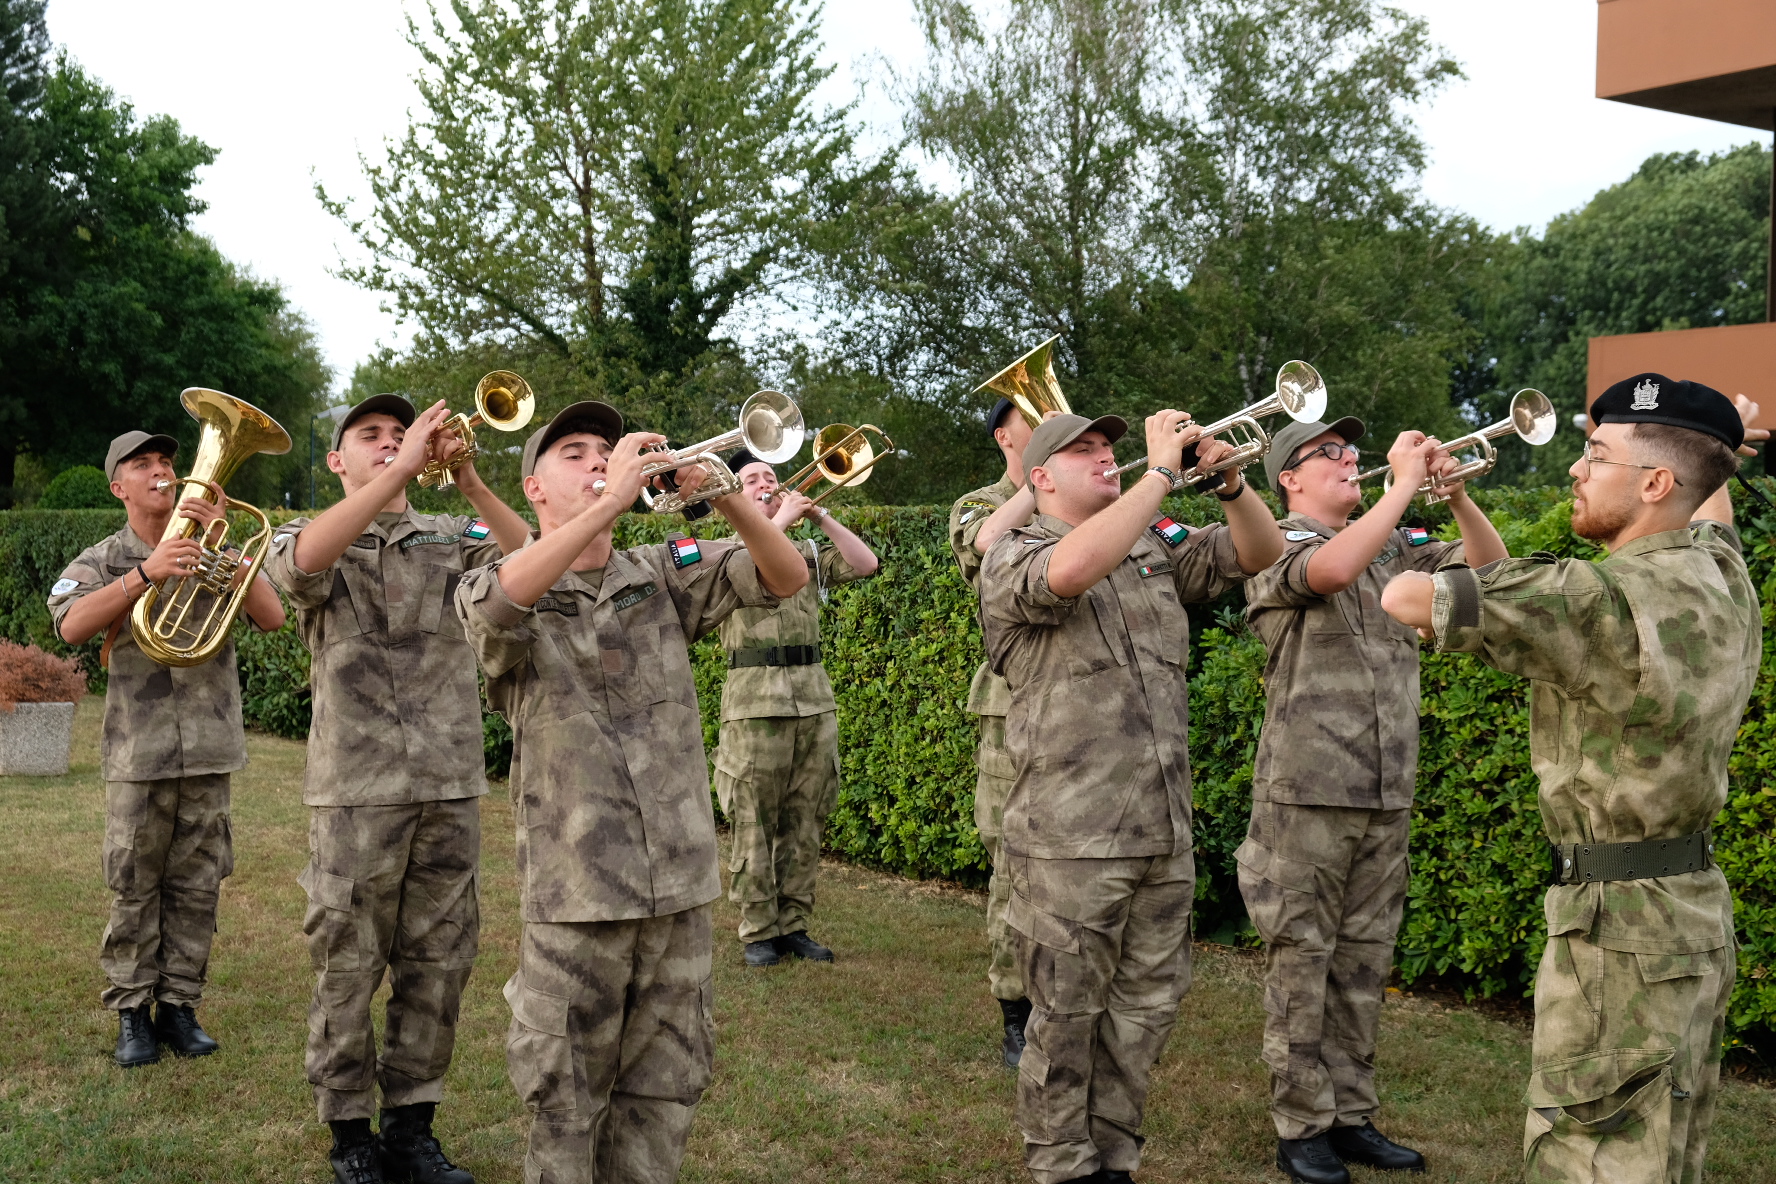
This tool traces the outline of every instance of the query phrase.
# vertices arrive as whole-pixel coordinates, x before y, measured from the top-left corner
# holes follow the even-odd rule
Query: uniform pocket
[[[1330,935],[1323,933],[1317,908],[1316,869],[1311,864],[1281,856],[1249,836],[1235,852],[1238,885],[1250,919],[1265,942],[1309,948],[1330,947]]]
[[[1663,954],[1635,953],[1642,980],[1648,983],[1664,982],[1689,977],[1699,977],[1713,973],[1712,955],[1708,952]]]
[[[311,862],[298,877],[298,883],[305,889],[309,902],[304,923],[304,932],[308,939],[312,968],[317,971],[354,972],[363,969],[366,960],[357,922],[352,910],[355,885],[353,880],[320,870]]]
[[[569,999],[523,986],[515,975],[505,986],[503,992],[514,1017],[507,1038],[508,1074],[525,1107],[533,1113],[561,1113],[575,1110],[576,1095],[569,1022]]]

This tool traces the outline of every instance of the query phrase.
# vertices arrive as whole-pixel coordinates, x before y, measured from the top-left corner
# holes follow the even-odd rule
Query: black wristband
[[[134,569],[136,574],[140,577],[143,585],[143,592],[145,593],[149,586],[150,582],[146,576],[145,571],[145,564],[138,564],[138,568]],[[127,592],[127,584],[126,586],[126,594]]]
[[[1224,493],[1218,490],[1214,491],[1214,496],[1220,501],[1224,503],[1231,502],[1239,499],[1245,493],[1247,486],[1247,482],[1242,478],[1239,488],[1231,494]]]

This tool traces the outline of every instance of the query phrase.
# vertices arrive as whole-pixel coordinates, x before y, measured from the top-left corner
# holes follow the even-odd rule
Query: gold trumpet
[[[1283,412],[1298,422],[1315,422],[1324,414],[1327,398],[1326,385],[1316,369],[1304,361],[1291,360],[1278,369],[1273,394],[1223,419],[1205,426],[1198,443],[1225,432],[1230,433],[1235,452],[1210,466],[1193,466],[1172,483],[1174,491],[1192,484],[1211,474],[1245,466],[1265,456],[1270,449],[1270,438],[1259,422],[1260,418]],[[1147,463],[1148,457],[1144,457],[1106,471],[1104,476],[1113,478]]]
[[[531,420],[535,409],[535,398],[531,387],[522,377],[511,371],[497,370],[484,376],[476,386],[474,394],[476,412],[472,417],[458,413],[441,426],[438,433],[455,435],[463,441],[465,447],[447,460],[430,459],[417,479],[422,487],[448,487],[454,484],[456,469],[480,455],[474,431],[475,427],[485,425],[507,432],[519,430]],[[391,455],[384,463],[393,463]]]
[[[1557,431],[1558,419],[1551,400],[1541,391],[1525,387],[1513,396],[1505,419],[1441,446],[1450,455],[1473,449],[1481,454],[1438,477],[1429,478],[1416,490],[1428,506],[1449,500],[1448,487],[1488,473],[1496,464],[1497,454],[1490,441],[1514,433],[1532,446],[1545,445]],[[1356,484],[1384,474],[1384,491],[1391,488],[1393,476],[1391,464],[1349,477],[1351,483]]]
[[[653,513],[681,512],[686,506],[738,492],[742,484],[718,454],[744,446],[759,459],[774,465],[792,459],[803,443],[803,418],[795,402],[780,392],[763,389],[748,397],[740,408],[738,427],[699,443],[675,450],[662,445],[644,451],[642,499]],[[647,487],[653,479],[693,465],[703,465],[709,474],[699,488],[687,494],[674,489],[657,495]],[[608,483],[602,480],[594,482],[593,491],[602,496]]]
[[[879,427],[869,424],[854,428],[847,424],[836,423],[820,429],[814,440],[815,458],[764,499],[769,503],[789,491],[805,493],[822,479],[833,482],[833,487],[811,500],[816,506],[841,488],[860,485],[868,480],[874,465],[894,450],[893,441]],[[880,439],[880,451],[870,444],[866,434],[871,432]]]
[[[175,504],[189,497],[203,497],[224,508],[224,514],[206,527],[175,512],[160,541],[201,536],[201,555],[193,570],[151,585],[131,610],[131,632],[141,650],[151,660],[165,666],[191,667],[213,659],[222,649],[251,589],[251,574],[268,552],[273,529],[264,511],[226,495],[222,487],[245,460],[258,453],[281,455],[290,451],[291,437],[274,419],[244,401],[206,388],[187,388],[180,400],[201,426],[193,467]],[[237,555],[226,550],[230,526],[227,514],[237,510],[255,519],[259,527],[242,542]],[[246,567],[250,577],[236,585],[236,576]]]
[[[989,390],[1003,396],[1017,408],[1032,428],[1038,427],[1049,412],[1071,413],[1071,408],[1058,383],[1052,363],[1053,346],[1060,339],[1058,335],[1042,343],[975,388],[975,392]]]

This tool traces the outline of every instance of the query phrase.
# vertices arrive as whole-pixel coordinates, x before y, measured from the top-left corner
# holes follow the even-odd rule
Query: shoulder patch
[[[478,519],[464,529],[460,537],[478,541],[488,538],[491,532],[489,525],[482,520]]]
[[[630,608],[658,592],[658,586],[651,581],[638,588],[634,588],[612,599],[613,610],[620,611]]]
[[[967,525],[979,517],[990,514],[997,508],[992,503],[976,499],[965,499],[957,504],[958,520],[958,525]]]
[[[1319,537],[1316,532],[1309,530],[1290,530],[1285,533],[1285,539],[1289,542],[1299,542]]]
[[[1431,536],[1426,528],[1418,527],[1408,527],[1405,531],[1408,543],[1415,547],[1423,545],[1431,541]]]
[[[675,568],[682,569],[699,562],[702,557],[697,540],[690,538],[669,539],[667,543]]]
[[[1182,542],[1189,534],[1189,528],[1178,523],[1168,516],[1164,516],[1153,523],[1150,528],[1162,542],[1169,546],[1175,546]]]
[[[51,595],[56,596],[63,595],[74,590],[79,587],[79,580],[65,577],[60,579],[52,586]]]

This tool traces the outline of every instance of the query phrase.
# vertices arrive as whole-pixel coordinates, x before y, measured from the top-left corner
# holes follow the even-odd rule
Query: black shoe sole
[[[1274,1162],[1275,1168],[1290,1180],[1299,1182],[1299,1184],[1308,1184],[1304,1177],[1297,1174],[1288,1167],[1284,1159],[1279,1155]]]
[[[117,1061],[114,1055],[114,1062],[121,1069],[128,1070],[151,1065],[158,1064],[160,1059],[158,1056],[149,1059],[126,1062]]]

